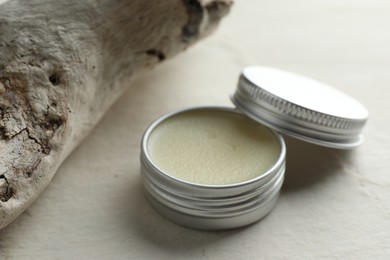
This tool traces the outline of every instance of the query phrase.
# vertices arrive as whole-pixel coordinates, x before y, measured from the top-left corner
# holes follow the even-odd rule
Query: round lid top
[[[351,97],[338,90],[318,81],[300,75],[274,68],[252,66],[244,69],[241,74],[237,89],[232,99],[239,109],[252,118],[282,132],[306,141],[325,146],[336,148],[349,148],[354,147],[362,143],[363,139],[361,132],[368,117],[368,111],[363,105]]]

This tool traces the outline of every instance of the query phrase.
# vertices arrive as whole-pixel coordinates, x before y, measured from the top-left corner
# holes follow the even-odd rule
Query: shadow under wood
[[[351,150],[346,150],[332,149],[308,143],[285,136],[285,138],[287,149],[285,181],[282,190],[284,192],[294,192],[309,186],[322,182],[327,178],[330,178],[336,174],[339,173],[342,167],[342,163],[347,160],[348,161],[352,155]]]

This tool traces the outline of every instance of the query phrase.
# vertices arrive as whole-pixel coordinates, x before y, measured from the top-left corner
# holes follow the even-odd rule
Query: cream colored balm
[[[195,184],[210,185],[224,185],[235,184],[251,180],[268,171],[279,159],[281,152],[280,144],[275,134],[266,127],[250,119],[239,113],[227,110],[208,109],[190,110],[175,114],[167,118],[155,127],[148,138],[147,147],[150,158],[154,165],[166,174],[178,179]]]

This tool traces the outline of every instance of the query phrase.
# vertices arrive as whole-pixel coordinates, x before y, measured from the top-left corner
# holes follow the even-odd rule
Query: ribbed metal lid
[[[231,99],[238,108],[248,116],[278,131],[302,140],[328,147],[344,149],[351,148],[360,145],[363,141],[362,130],[368,118],[368,111],[363,105],[351,97],[334,88],[315,80],[289,72],[273,68],[252,66],[244,69],[241,74],[236,91]]]

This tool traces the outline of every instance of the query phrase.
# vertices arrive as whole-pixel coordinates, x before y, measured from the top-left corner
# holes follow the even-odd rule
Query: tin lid
[[[300,75],[274,68],[252,66],[244,69],[241,73],[236,91],[231,98],[237,108],[253,119],[266,125],[278,131],[302,140],[327,147],[345,149],[356,147],[363,142],[362,130],[368,118],[368,111],[363,105],[351,97],[338,90],[318,81]]]

